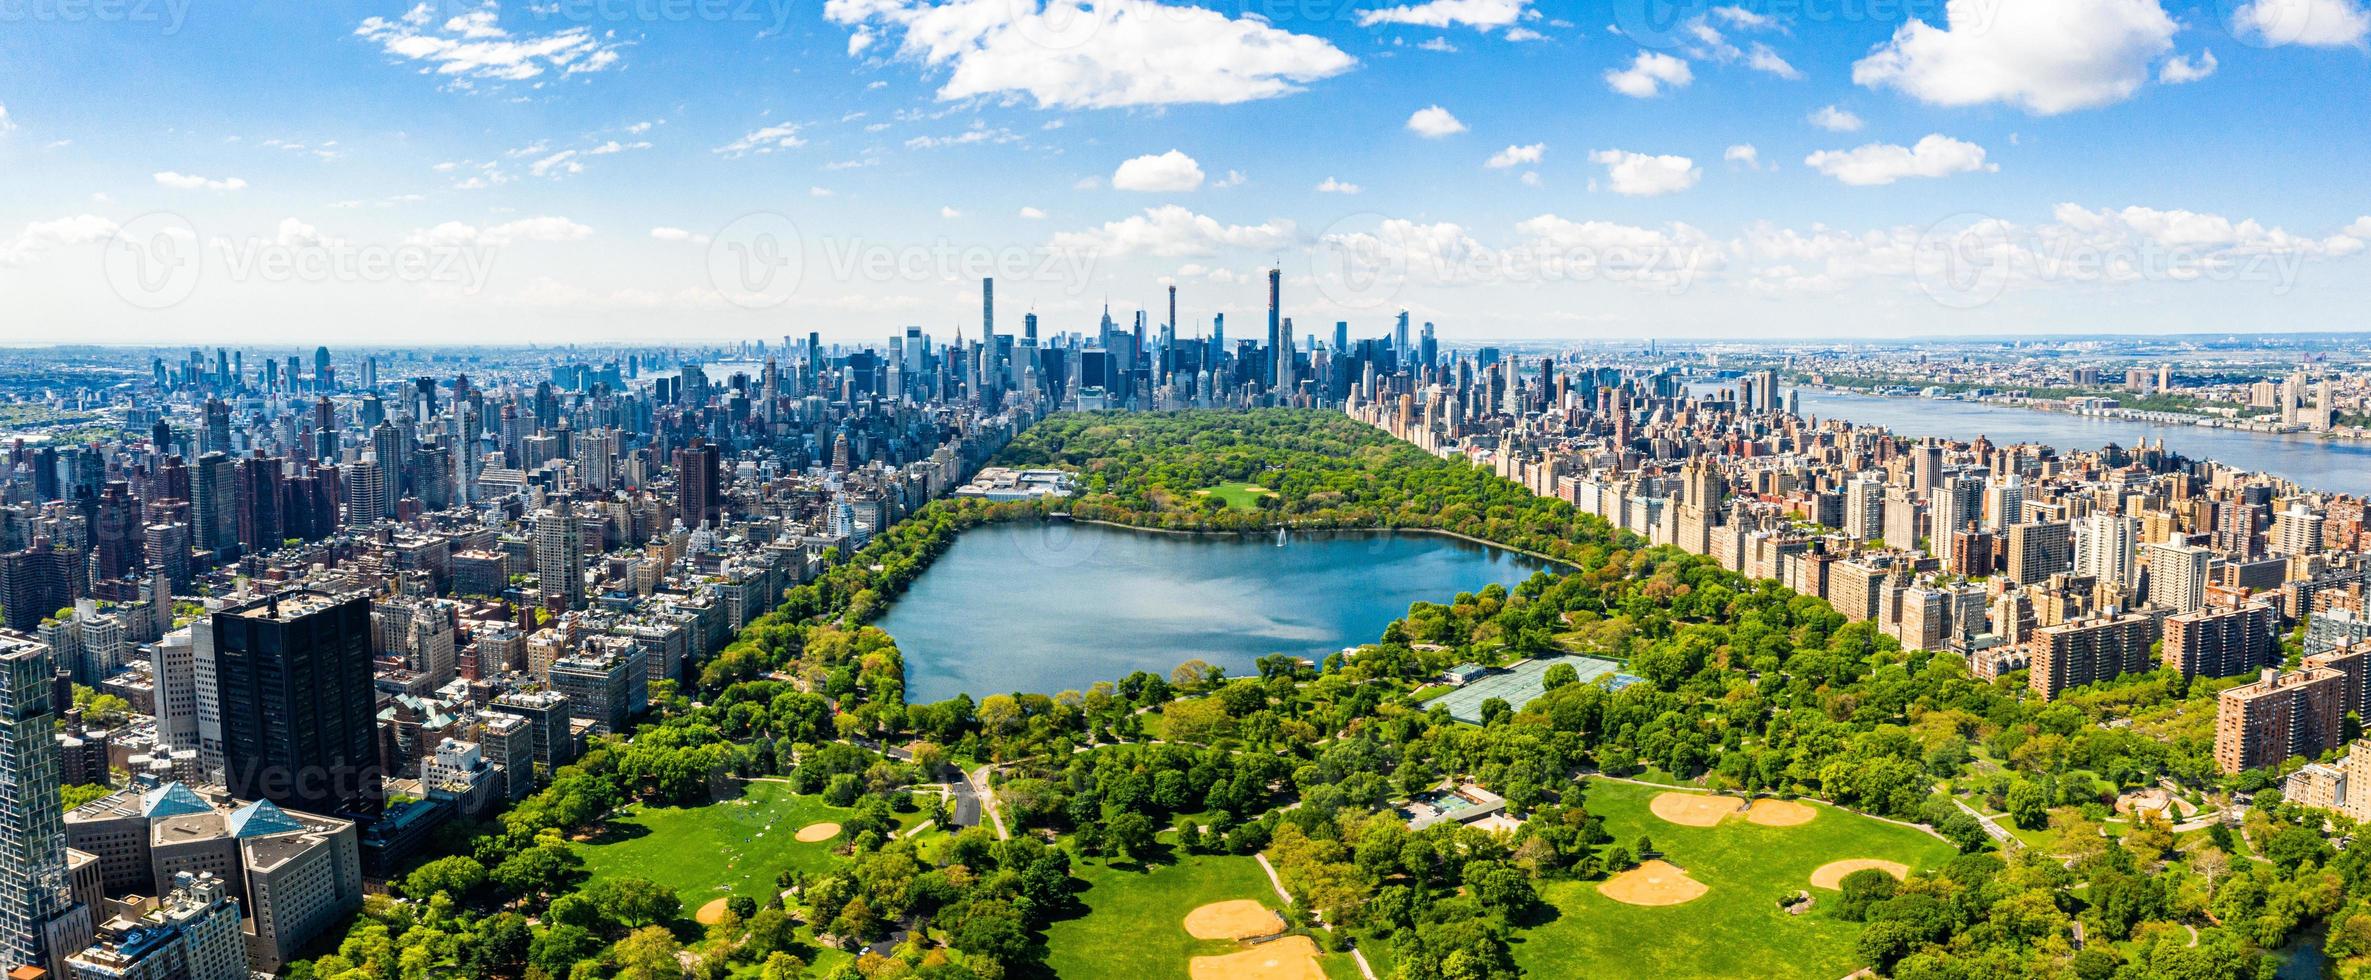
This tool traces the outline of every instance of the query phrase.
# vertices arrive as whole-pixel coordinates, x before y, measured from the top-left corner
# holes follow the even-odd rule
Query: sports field
[[[1545,883],[1541,895],[1559,910],[1553,922],[1517,933],[1514,956],[1528,977],[1742,976],[1833,980],[1861,967],[1853,951],[1861,925],[1832,918],[1834,893],[1813,889],[1813,873],[1833,861],[1859,859],[1899,862],[1913,870],[1935,867],[1956,853],[1950,845],[1924,833],[1814,803],[1810,821],[1783,826],[1754,820],[1746,810],[1707,826],[1690,826],[1657,816],[1650,806],[1665,789],[1593,778],[1587,787],[1586,806],[1624,846],[1647,834],[1666,863],[1684,871],[1686,882],[1703,886],[1701,894],[1669,904],[1630,904],[1608,896],[1596,880]],[[1790,916],[1776,905],[1778,898],[1808,889],[1820,901],[1805,915]],[[1623,886],[1613,891],[1636,900]],[[1624,882],[1632,891],[1645,882]]]
[[[1226,855],[1178,855],[1173,863],[1156,863],[1147,870],[1126,862],[1108,868],[1101,858],[1074,858],[1073,872],[1086,886],[1077,895],[1086,908],[1084,914],[1056,921],[1047,928],[1048,966],[1063,980],[1186,980],[1193,975],[1193,959],[1233,955],[1252,947],[1227,939],[1196,940],[1188,931],[1187,920],[1198,908],[1219,903],[1251,902],[1281,913],[1283,905],[1253,857]],[[1346,980],[1357,977],[1356,968],[1347,955],[1324,955],[1318,962],[1328,977]],[[1214,960],[1204,970],[1222,966]]]
[[[742,797],[691,808],[638,808],[611,823],[613,829],[597,840],[577,845],[592,875],[641,877],[677,889],[687,917],[712,899],[737,895],[760,899],[772,893],[780,871],[822,872],[838,860],[831,852],[839,841],[798,842],[797,832],[813,824],[839,822],[853,811],[826,805],[817,797],[795,795],[784,782],[744,782]]]
[[[1226,482],[1198,491],[1219,500],[1231,509],[1254,510],[1258,508],[1260,498],[1271,496],[1273,491],[1258,485],[1239,482]]]
[[[1493,697],[1503,700],[1517,712],[1544,693],[1544,677],[1549,669],[1559,663],[1574,666],[1580,683],[1592,683],[1603,677],[1608,685],[1616,689],[1638,682],[1638,678],[1617,672],[1620,666],[1612,661],[1580,656],[1553,656],[1529,659],[1496,671],[1439,696],[1423,704],[1428,711],[1435,704],[1446,706],[1454,720],[1480,725],[1482,704]]]

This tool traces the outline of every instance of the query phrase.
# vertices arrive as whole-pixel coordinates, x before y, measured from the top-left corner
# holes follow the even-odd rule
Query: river
[[[1957,400],[1875,396],[1802,387],[1799,394],[1803,414],[1883,426],[1903,436],[1969,439],[1981,434],[1998,443],[2032,442],[2069,450],[2097,449],[2111,442],[2129,448],[2161,438],[2168,449],[2187,457],[2212,459],[2237,468],[2279,476],[2314,489],[2371,496],[2371,442],[2324,439],[2307,435],[2275,434],[2087,416]],[[1701,395],[1731,382],[1699,384],[1691,389]]]

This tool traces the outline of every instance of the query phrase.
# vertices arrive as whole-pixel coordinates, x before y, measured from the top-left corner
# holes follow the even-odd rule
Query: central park
[[[654,685],[650,714],[491,822],[447,828],[434,852],[288,975],[321,978],[441,977],[1403,978],[1666,976],[1840,977],[1865,968],[1897,977],[2259,977],[2288,961],[2309,934],[2341,970],[2371,961],[2371,913],[2345,897],[2371,877],[2363,848],[2337,849],[2257,774],[2218,776],[2211,759],[2214,682],[2140,673],[2034,703],[2019,674],[1981,682],[1954,653],[1913,652],[1820,602],[1644,541],[1459,460],[1436,458],[1336,413],[1267,410],[1057,415],[1020,434],[995,464],[1070,470],[1079,492],[1062,502],[939,501],[907,517],[795,589],[684,685]],[[1386,611],[1369,635],[1274,632],[1231,662],[1174,656],[1179,646],[1097,628],[1110,598],[1070,583],[1068,629],[1110,648],[1055,678],[908,697],[923,642],[884,628],[929,594],[934,565],[973,532],[1049,533],[1057,521],[1218,537],[1254,561],[1279,561],[1273,540],[1391,532],[1396,568],[1439,543],[1522,564]],[[2118,805],[2131,791],[2164,787],[2211,812],[2236,791],[2257,792],[2245,818],[2174,823]],[[1463,721],[1444,699],[1464,677],[1550,663],[1524,704],[1488,697]],[[1208,597],[1194,617],[1216,632],[1252,630]],[[986,628],[977,657],[1019,644]],[[1351,564],[1334,587],[1356,594],[1368,573]],[[1558,660],[1614,665],[1583,678]]]

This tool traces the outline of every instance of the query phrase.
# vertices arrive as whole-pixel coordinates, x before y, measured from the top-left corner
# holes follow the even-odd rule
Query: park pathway
[[[994,766],[983,765],[975,770],[966,773],[965,778],[977,796],[1000,840],[1010,839],[1010,834],[1002,818],[1000,809],[989,781]]]

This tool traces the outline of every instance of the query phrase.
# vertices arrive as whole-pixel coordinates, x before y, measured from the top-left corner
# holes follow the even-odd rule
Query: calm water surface
[[[1319,660],[1343,647],[1373,641],[1416,600],[1441,602],[1496,582],[1511,587],[1547,565],[1525,555],[1436,535],[1381,532],[1300,533],[1278,548],[1272,536],[1184,536],[1079,524],[994,524],[965,531],[877,624],[896,638],[905,659],[909,701],[920,704],[964,693],[1060,692],[1144,670],[1162,674],[1195,657],[1227,668],[1230,676],[1252,675],[1257,657],[1286,652]]]

